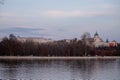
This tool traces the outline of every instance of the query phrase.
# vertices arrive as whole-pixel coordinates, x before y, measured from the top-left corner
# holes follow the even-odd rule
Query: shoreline
[[[80,56],[76,56],[70,57],[72,56],[68,57],[70,56],[63,57],[65,56],[57,56],[59,57],[54,56],[48,57],[50,56],[42,56],[44,57],[38,56],[0,56],[0,59],[120,59],[120,56],[85,56],[81,57],[83,56],[78,57]]]

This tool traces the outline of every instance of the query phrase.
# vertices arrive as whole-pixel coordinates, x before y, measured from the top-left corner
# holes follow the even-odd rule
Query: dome
[[[94,35],[94,36],[98,36],[98,35],[97,31]]]
[[[98,36],[99,38],[99,34],[96,32],[94,35],[94,37]]]

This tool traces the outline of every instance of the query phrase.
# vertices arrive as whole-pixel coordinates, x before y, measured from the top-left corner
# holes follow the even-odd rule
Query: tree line
[[[76,38],[69,43],[68,43],[64,41],[56,41],[52,43],[38,43],[31,41],[21,42],[17,40],[16,36],[15,36],[12,34],[10,34],[9,37],[4,37],[2,41],[0,43],[0,56],[93,56],[97,55],[95,53],[100,50],[102,51],[103,49],[104,51],[107,50],[109,51],[109,49],[111,50],[115,50],[119,52],[115,52],[118,53],[114,55],[118,55],[119,55],[120,51],[120,45],[118,45],[119,47],[115,48],[98,48],[91,47],[86,45],[84,39],[78,40],[76,39],[78,38]],[[111,54],[113,55],[115,54]]]

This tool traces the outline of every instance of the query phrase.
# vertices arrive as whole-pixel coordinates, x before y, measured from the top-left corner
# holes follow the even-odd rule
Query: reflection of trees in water
[[[120,59],[117,59],[116,62],[119,69],[120,69]]]
[[[16,60],[12,61],[14,60],[0,60],[0,64],[2,65],[0,65],[2,69],[0,70],[0,74],[4,76],[0,76],[4,78],[2,79],[16,79],[16,76],[18,72],[17,71],[17,67],[19,66]]]
[[[116,71],[118,72],[118,76],[120,80],[120,75],[119,77],[120,72],[120,59],[117,59],[116,62]],[[119,70],[117,70],[118,68]]]
[[[95,63],[96,63],[96,68],[102,69],[105,70],[109,68],[113,68],[115,67],[110,65],[115,65],[115,63],[116,59],[97,59]]]
[[[39,77],[43,77],[44,75],[48,76],[54,74],[56,74],[57,77],[59,75],[67,76],[66,75],[71,77],[71,79],[80,80],[78,79],[87,80],[93,80],[95,75],[100,71],[107,70],[115,67],[113,65],[117,66],[118,68],[116,69],[120,69],[120,60],[112,59],[87,59],[71,60],[36,60],[33,59],[29,60],[0,60],[0,67],[6,68],[0,72],[0,74],[4,74],[5,77],[12,78],[12,79],[15,78],[22,78],[20,77],[25,76],[27,78]],[[54,76],[55,76],[55,75],[52,75]]]
[[[20,77],[22,77],[22,75],[25,75],[25,73],[32,73],[32,71],[31,71],[34,65],[33,64],[32,66],[33,62],[32,60],[16,60],[12,59],[14,60],[11,59],[7,60],[0,60],[1,67],[5,70],[2,70],[0,73],[1,74],[3,74],[2,78],[4,75],[5,79],[16,79]],[[19,75],[20,73],[21,75],[21,76]]]
[[[79,76],[80,79],[85,80],[90,80],[95,78],[93,77],[97,74],[95,73],[99,73],[98,72],[103,70],[103,71],[108,69],[109,68],[110,69],[114,67],[115,66],[111,66],[109,65],[114,65],[116,59],[82,59],[78,60],[73,60],[69,63],[71,71],[71,75],[73,79],[75,79]]]
[[[47,73],[49,76],[49,72],[55,74],[54,72],[56,71],[56,72],[60,72],[64,71],[65,67],[67,68],[66,62],[59,60],[33,60],[35,59],[31,60],[16,60],[12,59],[14,60],[0,60],[0,65],[2,65],[1,67],[5,68],[4,69],[1,73],[0,71],[0,74],[4,74],[3,76],[6,78],[11,79],[9,78],[15,79],[22,78],[23,76],[27,79],[28,77],[28,79],[33,78],[37,78],[38,76],[38,79],[45,75],[47,76]],[[56,73],[58,74],[60,73]]]
[[[79,79],[86,80],[91,79],[94,68],[94,62],[92,60],[88,59],[87,60],[85,59],[79,59],[81,60],[76,60],[72,61],[70,65],[71,65],[70,70],[71,68],[71,74],[72,72],[71,76],[75,79],[78,78],[75,76],[79,76]]]
[[[95,69],[96,67],[94,75],[95,79],[96,78],[107,80],[105,79],[110,80],[115,80],[117,76],[118,72],[115,71],[119,69],[115,67],[117,66],[116,63],[116,59],[99,59],[97,61],[96,59],[96,63],[95,61],[96,65]],[[118,78],[117,77],[117,79],[118,79]]]

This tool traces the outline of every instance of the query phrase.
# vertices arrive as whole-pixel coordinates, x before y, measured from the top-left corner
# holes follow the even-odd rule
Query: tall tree
[[[82,44],[83,42],[84,52],[85,57],[87,54],[87,46],[89,45],[87,45],[89,41],[89,40],[91,37],[90,33],[88,32],[86,32],[81,36]]]

